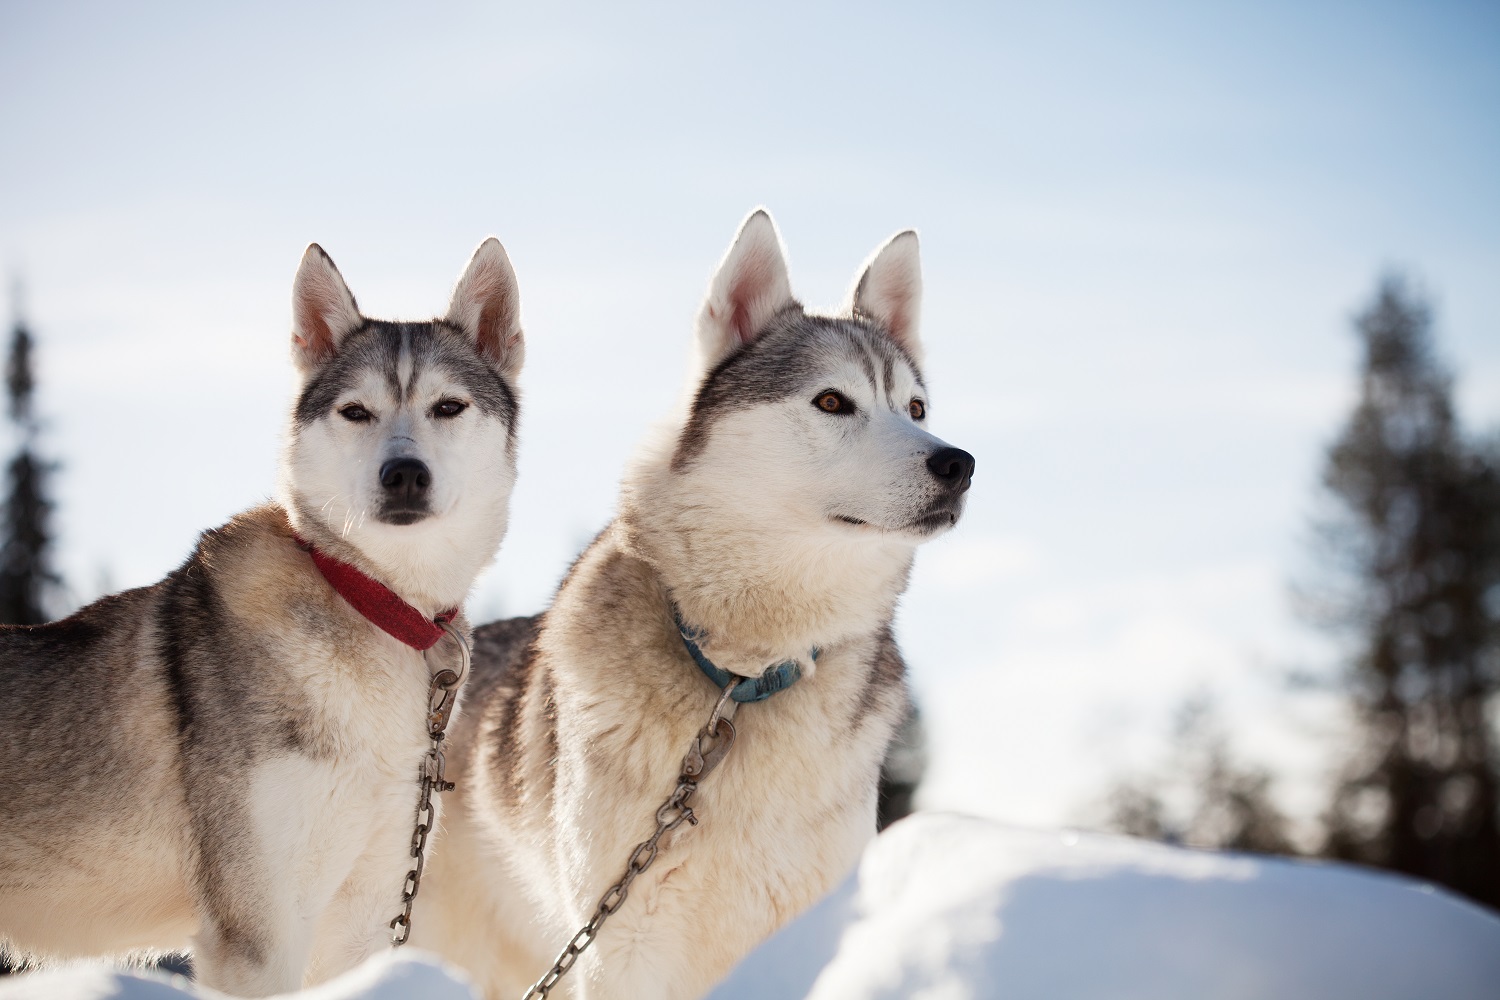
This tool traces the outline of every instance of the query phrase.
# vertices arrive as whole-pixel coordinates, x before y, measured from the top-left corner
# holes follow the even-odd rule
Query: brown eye
[[[432,412],[435,417],[444,418],[450,418],[455,417],[467,408],[468,404],[462,401],[453,399],[443,399],[435,405]]]
[[[854,410],[854,404],[840,393],[833,391],[827,391],[814,400],[814,405],[824,412],[845,414],[850,413]]]
[[[909,405],[909,412],[913,420],[922,420],[925,416],[925,405],[921,400],[913,399]]]
[[[339,409],[339,412],[344,418],[352,422],[361,423],[371,421],[372,415],[367,409],[356,403],[351,403]]]

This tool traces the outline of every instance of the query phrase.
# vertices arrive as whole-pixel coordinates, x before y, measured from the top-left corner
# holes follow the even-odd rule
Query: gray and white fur
[[[459,772],[460,799],[445,818],[446,838],[429,878],[434,905],[413,939],[469,969],[491,1000],[516,996],[541,975],[622,872],[634,846],[649,836],[691,741],[720,695],[689,658],[673,621],[674,601],[686,622],[705,633],[701,648],[719,667],[750,677],[787,658],[800,661],[804,677],[791,688],[737,713],[738,742],[691,800],[701,825],[677,829],[555,996],[681,1000],[701,995],[754,946],[838,883],[875,831],[877,777],[883,756],[906,703],[904,668],[890,625],[917,546],[957,523],[974,460],[927,430],[928,388],[920,367],[918,243],[910,231],[897,235],[871,257],[839,315],[810,315],[792,296],[779,236],[768,214],[758,210],[746,220],[711,284],[697,327],[697,362],[679,412],[646,443],[626,473],[617,517],[576,561],[545,614],[476,629],[475,670],[450,762]]]
[[[447,316],[430,322],[385,322],[364,318],[331,260],[316,244],[307,249],[294,282],[292,353],[300,385],[286,440],[279,503],[266,503],[204,533],[189,560],[158,584],[107,597],[54,624],[0,629],[0,948],[33,961],[190,948],[200,981],[223,992],[251,997],[290,991],[353,966],[387,942],[403,889],[426,735],[429,666],[424,655],[376,628],[329,586],[294,535],[375,577],[428,617],[458,605],[504,535],[515,470],[517,382],[523,351],[516,279],[503,247],[492,238],[481,245],[456,286]],[[430,652],[446,664],[454,643],[446,639]]]

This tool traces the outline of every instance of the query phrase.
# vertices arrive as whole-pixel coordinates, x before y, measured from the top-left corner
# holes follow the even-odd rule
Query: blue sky
[[[92,5],[0,7],[0,265],[21,277],[40,348],[47,449],[60,457],[59,557],[77,599],[158,579],[185,556],[196,532],[269,495],[291,378],[286,352],[290,276],[307,241],[322,242],[372,316],[431,316],[481,237],[498,234],[518,267],[529,345],[521,469],[510,538],[470,605],[479,616],[539,609],[577,546],[608,518],[624,457],[677,393],[697,301],[738,220],[757,203],[772,209],[789,248],[794,290],[813,306],[836,304],[863,256],[898,228],[920,229],[927,283],[924,317],[935,430],[979,458],[971,511],[957,533],[924,551],[898,624],[936,740],[927,802],[1031,823],[1065,823],[1119,770],[1152,760],[1175,702],[1200,687],[1218,692],[1246,750],[1287,769],[1293,805],[1305,812],[1337,736],[1337,712],[1280,684],[1285,669],[1329,662],[1334,650],[1294,620],[1285,588],[1300,573],[1321,453],[1353,399],[1356,347],[1347,324],[1384,267],[1408,267],[1435,298],[1442,352],[1459,373],[1461,412],[1476,427],[1500,418],[1500,8],[1478,4],[756,5],[735,11],[701,5]]]

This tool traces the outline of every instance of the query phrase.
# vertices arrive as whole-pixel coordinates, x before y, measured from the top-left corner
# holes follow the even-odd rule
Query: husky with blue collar
[[[697,363],[678,414],[646,443],[625,476],[618,518],[580,555],[545,614],[477,628],[474,672],[450,760],[461,789],[445,817],[446,839],[429,877],[432,905],[413,940],[468,968],[492,1000],[519,996],[551,966],[560,949],[594,913],[637,845],[649,837],[688,747],[725,691],[740,702],[733,751],[693,792],[693,819],[663,837],[655,863],[640,875],[553,996],[680,1000],[701,995],[751,949],[841,880],[875,832],[877,782],[882,758],[906,704],[903,663],[892,634],[891,619],[918,545],[950,529],[960,518],[975,462],[928,431],[930,398],[918,334],[920,270],[916,235],[902,232],[879,249],[858,277],[846,309],[833,316],[809,314],[792,296],[780,239],[768,214],[759,210],[747,218],[711,284],[697,327]]]

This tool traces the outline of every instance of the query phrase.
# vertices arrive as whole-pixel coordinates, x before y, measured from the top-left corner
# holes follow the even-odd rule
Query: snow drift
[[[992,997],[1009,1000],[1491,1000],[1500,995],[1500,917],[1432,887],[1395,876],[1334,864],[1257,858],[1178,849],[1120,837],[1020,830],[972,818],[925,813],[896,824],[869,847],[858,869],[838,890],[760,947],[711,994],[710,1000],[961,1000]],[[345,977],[298,995],[299,1000],[469,1000],[473,995],[460,973],[418,952],[382,955]],[[90,965],[25,976],[0,985],[0,1000],[177,1000],[197,994],[181,983]]]
[[[1500,995],[1500,917],[1423,883],[1348,866],[1192,851],[1113,836],[1019,830],[965,817],[921,813],[895,825],[869,847],[856,873],[841,888],[750,955],[710,997],[715,1000],[779,997],[950,1000],[993,997],[1008,1000],[1344,1000],[1493,1000]]]

